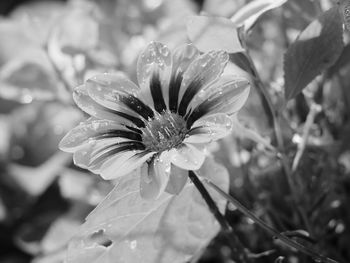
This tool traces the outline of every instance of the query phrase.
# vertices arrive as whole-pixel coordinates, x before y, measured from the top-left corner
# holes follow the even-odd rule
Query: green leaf
[[[197,16],[190,16],[187,20],[187,33],[190,40],[197,46],[199,50],[203,52],[207,52],[213,50],[223,50],[229,53],[243,52],[244,50],[241,44],[239,39],[237,30],[235,25],[228,19],[221,17]]]
[[[293,98],[305,88],[315,77],[335,63],[342,51],[343,47],[343,38],[342,21],[337,8],[332,8],[322,14],[319,18],[308,25],[306,29],[303,30],[296,40],[288,49],[284,57],[285,87],[285,97],[287,101]]]
[[[139,192],[139,174],[135,172],[120,179],[117,185],[110,193],[87,218],[76,237],[70,242],[67,259],[67,263],[86,263],[90,262],[99,263],[141,262],[145,263],[164,262],[180,263],[188,261],[192,256],[202,250],[219,231],[219,226],[210,212],[206,204],[193,184],[187,184],[180,194],[176,196],[164,193],[155,201],[146,201],[141,198]],[[208,158],[206,162],[199,171],[200,176],[207,177],[228,192],[228,173],[225,168]],[[226,202],[215,193],[211,192],[221,211],[225,210]]]
[[[259,17],[266,12],[270,10],[278,7],[287,2],[287,0],[256,0],[251,2],[250,2],[237,11],[231,18],[231,20],[236,26],[240,26],[244,25],[244,29],[247,31],[251,28]]]

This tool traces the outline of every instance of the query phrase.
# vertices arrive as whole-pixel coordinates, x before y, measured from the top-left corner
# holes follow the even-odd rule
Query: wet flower
[[[76,165],[99,174],[105,179],[113,179],[127,174],[136,169],[141,174],[141,195],[146,198],[154,198],[164,191],[175,194],[180,192],[187,180],[188,170],[198,170],[205,160],[203,145],[226,136],[232,129],[231,115],[238,111],[244,104],[249,92],[249,81],[229,75],[221,75],[228,61],[228,54],[222,51],[214,51],[202,54],[192,45],[181,46],[172,53],[161,43],[151,42],[140,56],[137,65],[137,74],[139,87],[121,74],[103,74],[90,79],[83,85],[76,88],[73,97],[77,105],[92,117],[69,132],[61,141],[60,148],[65,151],[74,153],[74,161]]]

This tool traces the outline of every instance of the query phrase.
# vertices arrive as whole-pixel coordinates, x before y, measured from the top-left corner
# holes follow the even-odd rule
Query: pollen
[[[185,138],[188,131],[186,127],[186,123],[184,119],[179,115],[169,111],[165,111],[160,114],[156,114],[152,119],[148,121],[145,128],[142,129],[142,141],[145,146],[147,150],[153,151],[160,152],[174,148],[178,147],[182,143]]]

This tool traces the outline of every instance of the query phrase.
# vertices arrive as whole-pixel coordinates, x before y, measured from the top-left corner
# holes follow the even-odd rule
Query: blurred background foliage
[[[62,136],[85,117],[74,105],[71,98],[72,89],[94,74],[101,72],[124,71],[135,80],[135,64],[138,54],[149,41],[158,40],[173,48],[182,43],[187,42],[185,16],[202,12],[212,15],[230,17],[249,1],[241,0],[179,0],[175,1],[165,0],[25,1],[0,1],[0,4],[0,138],[0,263],[20,263],[24,262],[45,263],[63,262],[67,243],[87,215],[112,188],[113,184],[74,166],[70,155],[59,152],[57,145]],[[325,73],[318,77],[294,100],[288,103],[287,108],[281,115],[282,130],[287,154],[291,164],[300,146],[304,145],[303,154],[293,174],[296,178],[298,199],[291,193],[279,159],[274,153],[237,131],[231,137],[211,146],[211,150],[219,161],[229,169],[231,179],[230,192],[256,214],[281,232],[293,230],[307,230],[312,240],[307,241],[294,237],[306,245],[310,245],[327,255],[342,262],[350,262],[350,139],[350,64],[349,31],[344,34],[345,47],[338,61]],[[283,55],[300,31],[324,11],[335,5],[336,1],[291,0],[279,8],[268,12],[259,19],[246,39],[249,52],[275,105],[280,105],[283,95]],[[226,216],[257,262],[282,262],[299,263],[312,261],[296,251],[292,251],[267,234],[233,207],[228,205]],[[252,89],[249,100],[239,117],[244,124],[275,145],[271,121],[263,110],[264,106],[256,90]],[[232,252],[225,238],[220,233],[204,252],[199,262],[232,262]]]

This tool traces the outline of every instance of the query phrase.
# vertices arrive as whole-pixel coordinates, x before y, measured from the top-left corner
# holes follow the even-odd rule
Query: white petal
[[[122,74],[106,74],[95,75],[94,77],[89,79],[86,83],[87,90],[90,97],[99,104],[106,108],[111,109],[117,111],[121,111],[128,114],[132,116],[138,116],[138,114],[133,111],[121,101],[122,96],[134,95],[136,98],[140,90],[135,84],[128,79]]]
[[[156,42],[151,42],[140,55],[138,59],[137,66],[137,74],[138,82],[142,90],[144,101],[150,105],[154,105],[155,110],[157,108],[156,104],[153,104],[154,98],[152,100],[152,93],[150,87],[155,85],[150,85],[152,78],[155,74],[158,74],[161,85],[161,90],[162,96],[158,96],[160,92],[156,92],[157,96],[156,97],[160,97],[168,108],[168,94],[169,86],[172,64],[172,58],[171,53],[168,48],[164,45],[160,43]]]
[[[69,152],[73,152],[85,144],[93,141],[96,136],[105,134],[110,131],[117,130],[121,131],[130,132],[131,135],[136,133],[134,133],[121,124],[108,120],[89,119],[81,123],[66,134],[59,144],[59,148],[64,151]],[[118,138],[115,139],[118,140]]]
[[[194,95],[204,88],[209,85],[217,79],[222,74],[225,67],[227,63],[229,58],[227,53],[223,51],[213,51],[202,55],[193,61],[185,72],[183,76],[183,80],[181,85],[179,94],[180,102],[179,113],[184,114],[187,110],[188,104],[190,103]],[[181,103],[183,103],[185,107],[181,107]],[[183,102],[187,100],[187,104]]]
[[[175,165],[183,169],[190,170],[196,170],[200,168],[204,161],[205,157],[205,156],[204,152],[197,149],[194,145],[188,144],[182,144],[181,148],[171,150],[172,154],[171,158],[171,162]]]
[[[85,85],[81,85],[74,89],[73,96],[73,98],[78,107],[82,109],[85,112],[94,117],[98,119],[106,119],[121,123],[127,124],[127,125],[135,127],[135,124],[131,121],[116,114],[97,103],[92,99],[90,97],[88,94],[87,89]]]
[[[192,125],[191,129],[188,133],[189,136],[185,138],[184,142],[191,143],[206,143],[220,139],[226,136],[231,132],[232,128],[232,121],[230,117],[226,114],[216,114],[214,115],[206,116],[198,120]]]
[[[236,112],[242,108],[246,101],[249,95],[250,88],[250,84],[247,79],[237,78],[234,76],[223,76],[220,80],[215,83],[210,87],[207,88],[200,93],[198,93],[192,103],[192,109],[199,105],[205,103],[210,111],[210,114],[217,113],[223,113],[232,114]]]
[[[173,69],[172,67],[173,72],[184,73],[187,69],[190,64],[200,55],[200,53],[196,47],[194,45],[190,44],[186,44],[181,46],[180,46],[174,50],[173,55]]]
[[[133,143],[130,140],[122,138],[107,138],[109,139],[104,139],[96,141],[91,141],[87,143],[82,145],[76,152],[74,152],[73,158],[74,164],[82,168],[87,169],[95,173],[99,173],[101,166],[106,162],[117,155],[113,155],[107,156],[101,160],[92,162],[94,160],[99,156],[105,152],[107,148],[113,146],[114,149],[118,148],[117,143],[123,143],[128,142]],[[121,154],[123,153],[118,153]]]
[[[141,171],[140,192],[141,196],[146,199],[154,199],[159,197],[164,191],[169,181],[170,169],[171,164],[167,152],[163,152],[160,156],[155,158],[148,166],[148,168],[142,167]]]
[[[89,164],[91,159],[91,154],[93,150],[93,147],[86,146],[82,148],[73,153],[73,161],[75,165],[80,167],[84,169],[88,169]]]
[[[153,152],[145,154],[144,155],[143,151],[130,151],[124,152],[118,154],[104,163],[101,167],[101,175],[105,180],[115,179],[122,176],[126,175],[134,170],[139,167],[151,157],[156,153]]]
[[[190,64],[200,55],[198,49],[191,44],[187,44],[179,47],[174,51],[173,56],[173,64],[172,68],[171,81],[169,87],[169,107],[171,111],[177,112],[179,101],[179,93],[184,73],[187,69]]]
[[[166,188],[165,191],[171,194],[179,194],[186,184],[188,176],[188,170],[185,170],[178,167],[174,165],[171,165],[171,171],[169,180]]]

